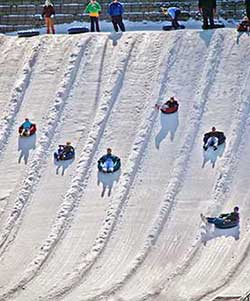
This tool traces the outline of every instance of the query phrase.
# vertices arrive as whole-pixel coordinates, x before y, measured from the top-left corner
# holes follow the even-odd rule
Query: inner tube
[[[218,139],[218,145],[220,145],[224,143],[226,139],[226,138],[223,132],[216,131],[215,133],[211,133],[211,132],[205,134],[203,140],[203,141],[205,145],[210,137],[217,137]]]
[[[25,31],[18,31],[18,37],[28,37],[37,36],[41,33],[37,30],[27,30]]]
[[[171,25],[164,25],[162,28],[162,30],[166,31],[177,30],[181,29],[185,29],[185,26],[183,25],[181,25],[177,28],[175,28]]]
[[[32,135],[35,134],[36,130],[37,130],[36,128],[36,124],[32,124],[30,129],[28,130],[30,131],[28,131],[23,132],[23,128],[23,126],[20,126],[18,131],[21,136],[23,136],[27,137]],[[23,133],[22,135],[22,131]]]
[[[239,225],[239,221],[233,221],[229,222],[225,222],[220,224],[215,224],[215,227],[221,229],[227,229],[235,227]]]
[[[162,108],[160,109],[162,113],[166,114],[170,114],[174,113],[178,111],[179,104],[177,103],[175,106],[166,108]]]
[[[105,162],[105,160],[102,160],[103,157],[98,160],[98,170],[101,172],[107,173],[111,173],[115,172],[119,170],[121,166],[121,161],[119,157],[115,156],[111,156],[110,158],[111,158],[114,164],[113,171],[107,170],[109,171],[104,171],[103,169],[103,165]]]
[[[89,29],[86,27],[73,27],[68,29],[68,34],[76,34],[85,33],[89,32]]]

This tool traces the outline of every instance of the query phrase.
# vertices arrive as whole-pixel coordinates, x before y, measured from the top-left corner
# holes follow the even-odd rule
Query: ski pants
[[[202,8],[203,21],[203,25],[206,29],[208,26],[208,20],[209,18],[210,26],[212,26],[214,25],[214,23],[213,8]]]
[[[205,147],[213,146],[217,147],[218,145],[218,140],[219,142],[218,138],[213,136],[214,137],[211,137],[208,139],[206,145],[205,143]]]
[[[122,19],[122,15],[118,15],[120,16],[113,16],[111,17],[112,19],[113,26],[115,31],[118,32],[119,28],[123,32],[125,32],[125,26]],[[119,27],[118,29],[118,25]]]
[[[219,225],[223,224],[225,220],[223,218],[217,217],[207,217],[207,219],[208,223],[215,224],[215,225]]]
[[[176,10],[175,15],[175,16],[172,20],[172,27],[176,29],[180,26],[178,22],[178,17],[180,16],[181,12],[180,10]]]
[[[45,17],[45,22],[47,29],[47,34],[50,34],[50,29],[52,33],[55,34],[54,21],[51,17]]]
[[[104,162],[103,167],[103,168],[107,168],[105,169],[109,170],[114,168],[114,164],[112,160],[113,159],[108,159]]]
[[[100,32],[99,23],[99,18],[97,17],[90,16],[91,26],[91,32],[95,32],[95,28],[97,32]]]

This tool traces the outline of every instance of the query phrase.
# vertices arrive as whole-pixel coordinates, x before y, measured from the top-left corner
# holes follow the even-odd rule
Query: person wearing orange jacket
[[[100,32],[99,21],[99,15],[101,11],[101,7],[99,3],[95,0],[90,0],[90,2],[87,6],[84,12],[89,14],[91,23],[91,32],[95,32],[95,28],[97,32]]]
[[[44,8],[43,6],[42,18],[45,18],[45,22],[47,29],[47,34],[50,34],[50,29],[52,33],[55,34],[54,21],[55,11],[53,5],[50,0],[46,0],[45,3]]]

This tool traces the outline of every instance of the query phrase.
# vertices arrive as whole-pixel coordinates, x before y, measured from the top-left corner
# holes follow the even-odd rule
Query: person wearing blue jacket
[[[22,126],[24,130],[29,130],[31,128],[32,124],[27,117],[26,119],[25,117],[25,120],[21,126]]]
[[[112,17],[111,18],[114,28],[114,29],[117,33],[119,29],[119,27],[122,32],[125,32],[125,26],[123,22],[122,16],[124,11],[123,5],[117,0],[113,0],[113,2],[109,4],[108,10],[108,14]]]

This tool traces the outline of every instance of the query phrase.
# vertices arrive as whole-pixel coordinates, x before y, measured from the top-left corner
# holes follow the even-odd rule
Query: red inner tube
[[[177,106],[166,108],[161,108],[161,112],[166,114],[170,114],[176,112],[178,109],[178,105],[175,105]]]
[[[31,136],[32,135],[36,132],[36,125],[34,124],[33,123],[29,131]],[[21,134],[23,130],[23,129],[22,125],[20,128],[19,126],[19,134]]]

